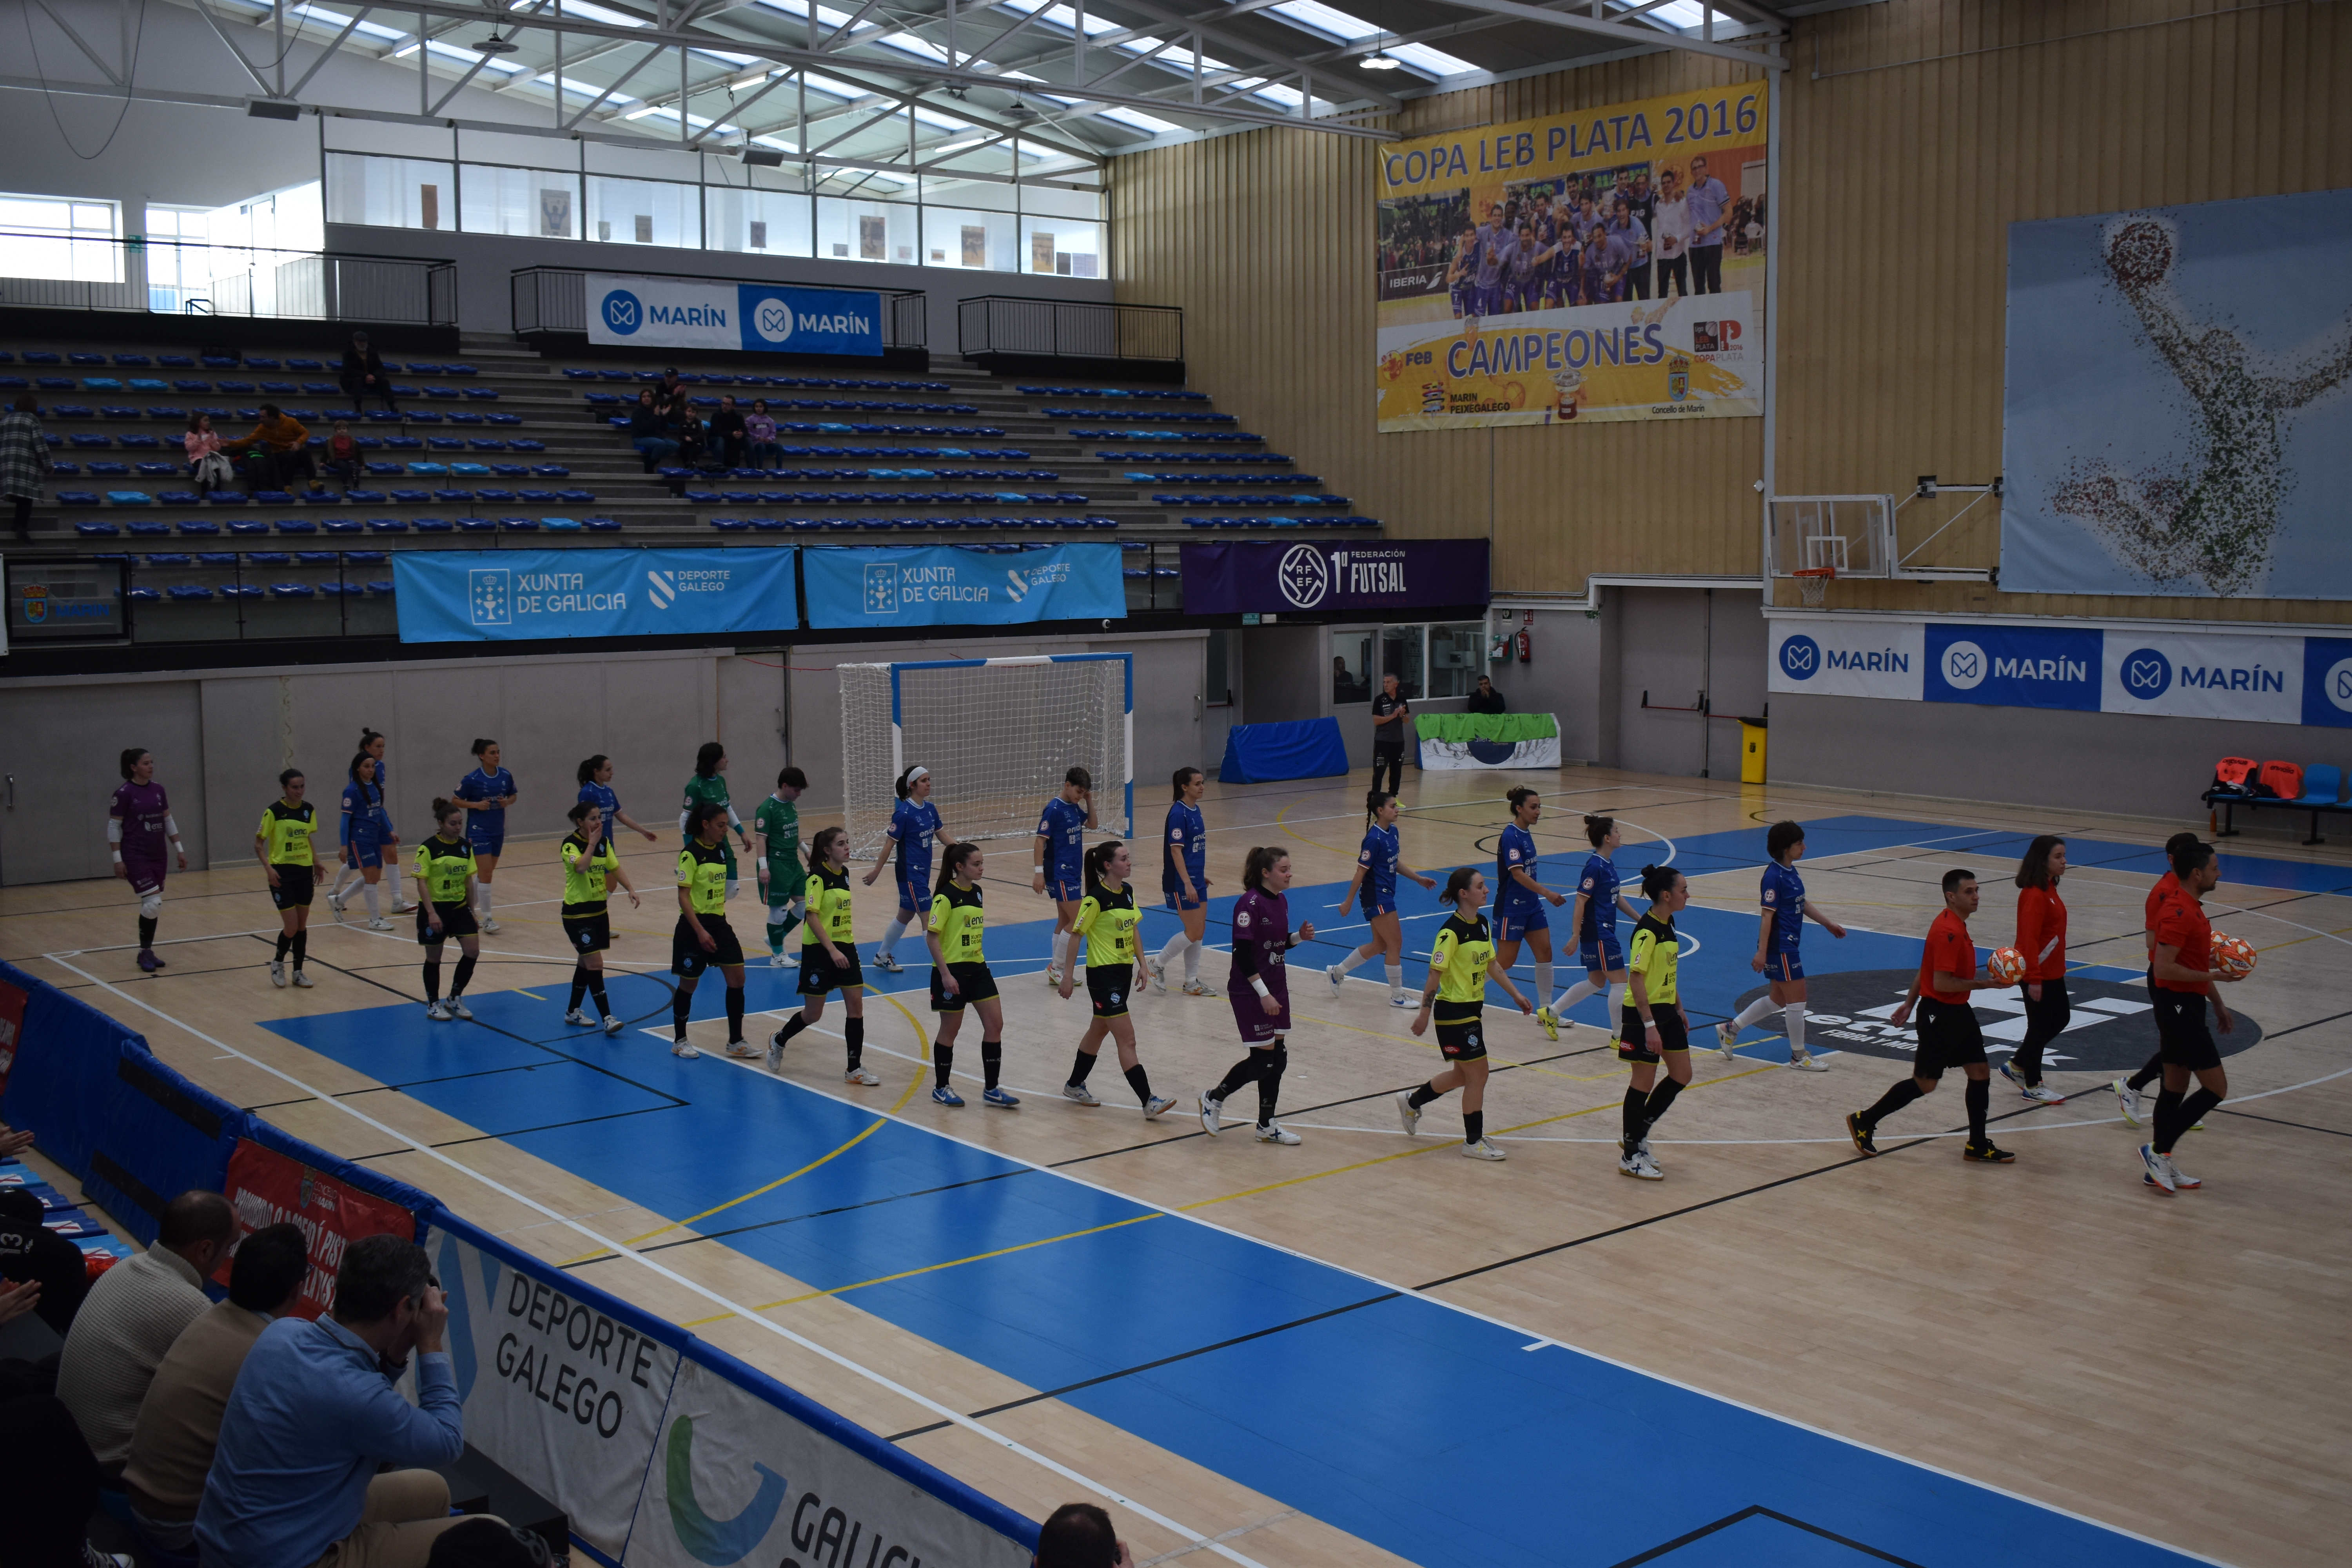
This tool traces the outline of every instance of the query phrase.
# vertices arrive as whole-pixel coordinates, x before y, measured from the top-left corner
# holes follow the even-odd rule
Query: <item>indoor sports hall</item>
[[[29,73],[0,80],[17,156],[0,193],[0,1489],[27,1567],[514,1563],[976,1568],[2310,1564],[2343,1558],[2352,1115],[2352,573],[2325,458],[2352,434],[2351,21],[2326,0],[1656,0],[990,4],[305,7],[56,0],[24,13]],[[351,1416],[340,1491],[253,1458],[273,1357],[365,1342],[359,1380],[442,1425],[447,1452],[421,1463]],[[179,1319],[140,1365],[116,1347],[159,1278],[194,1312],[254,1319],[226,1365]],[[159,1407],[194,1364],[218,1380],[184,1494],[159,1489]],[[300,1283],[259,1313],[229,1247],[290,1224]],[[236,1226],[194,1263],[183,1194],[219,1193]],[[414,1282],[382,1322],[358,1315],[374,1268]]]

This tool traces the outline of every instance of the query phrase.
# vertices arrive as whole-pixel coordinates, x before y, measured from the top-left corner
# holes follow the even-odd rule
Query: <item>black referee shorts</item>
[[[1917,1005],[1917,1041],[1914,1077],[1938,1080],[1948,1068],[1988,1063],[1980,1026],[1968,1000],[1949,1004],[1923,995]]]

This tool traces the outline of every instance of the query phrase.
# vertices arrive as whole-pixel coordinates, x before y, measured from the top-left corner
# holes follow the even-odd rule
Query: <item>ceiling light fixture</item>
[[[494,31],[488,37],[472,47],[478,54],[488,56],[500,56],[518,52],[518,46],[509,39],[502,37]]]
[[[1381,71],[1392,70],[1401,68],[1402,62],[1388,53],[1381,40],[1386,36],[1382,34],[1376,34],[1376,51],[1359,60],[1360,68]]]

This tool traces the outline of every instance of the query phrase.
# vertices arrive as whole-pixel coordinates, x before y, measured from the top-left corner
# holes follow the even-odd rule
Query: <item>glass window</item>
[[[925,203],[1009,213],[1018,211],[1018,188],[1012,184],[928,173],[921,178],[921,198]]]
[[[1102,225],[1094,221],[1025,215],[1021,218],[1022,235],[1020,255],[1022,271],[1084,278],[1105,277],[1102,262]]]
[[[1485,629],[1482,622],[1437,624],[1429,628],[1428,660],[1428,695],[1433,698],[1454,698],[1469,696],[1485,667]]]
[[[874,261],[917,265],[918,208],[912,205],[847,198],[819,197],[816,204],[816,254],[819,258]]]
[[[575,172],[467,163],[461,169],[460,226],[467,232],[564,238],[580,238],[580,175]]]
[[[1424,693],[1423,668],[1426,626],[1387,626],[1381,629],[1380,675],[1398,677],[1402,694],[1409,700],[1420,699]]]
[[[209,237],[205,210],[148,205],[145,211],[145,262],[151,310],[177,314],[190,297],[202,297],[211,276],[206,242]]]
[[[1069,189],[1054,186],[1023,185],[1020,189],[1019,206],[1023,213],[1034,216],[1099,220],[1104,216],[1104,197],[1100,191]]]
[[[1010,213],[926,205],[922,210],[926,266],[1007,272],[1019,271],[1016,245],[1017,219]]]
[[[121,281],[121,261],[116,244],[118,208],[114,203],[24,195],[0,195],[0,276],[106,282]]]
[[[699,248],[702,225],[700,189],[698,185],[592,174],[586,178],[587,216],[583,237],[601,242]]]
[[[1367,630],[1336,630],[1331,634],[1333,696],[1334,706],[1366,703],[1370,701],[1376,633]]]
[[[427,230],[454,228],[455,165],[446,162],[330,153],[326,161],[326,211],[328,222]]]
[[[713,250],[803,258],[813,254],[813,198],[803,193],[712,186],[706,189],[706,247]]]

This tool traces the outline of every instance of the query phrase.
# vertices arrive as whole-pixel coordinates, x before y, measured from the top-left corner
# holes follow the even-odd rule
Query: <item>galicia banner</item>
[[[1484,539],[1328,543],[1229,542],[1181,545],[1183,602],[1186,614],[1276,613],[1484,606],[1489,600],[1488,544]]]
[[[584,279],[588,338],[592,343],[692,349],[877,356],[884,351],[880,296],[877,292],[646,277],[590,274]]]
[[[712,550],[545,550],[396,552],[393,557],[400,639],[409,643],[719,634],[793,629],[798,623],[792,546]]]
[[[1027,545],[1016,554],[985,547],[812,548],[802,552],[810,626],[820,627],[1003,625],[1063,620],[1123,618],[1127,614],[1118,544],[1093,542],[1066,545]]]

